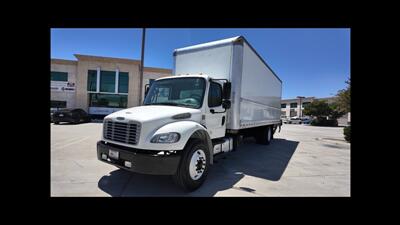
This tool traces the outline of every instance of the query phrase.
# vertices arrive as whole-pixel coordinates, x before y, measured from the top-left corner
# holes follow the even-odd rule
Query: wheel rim
[[[206,166],[206,159],[205,152],[201,149],[197,149],[193,154],[190,161],[189,169],[190,177],[194,180],[198,180],[203,174],[205,170]]]

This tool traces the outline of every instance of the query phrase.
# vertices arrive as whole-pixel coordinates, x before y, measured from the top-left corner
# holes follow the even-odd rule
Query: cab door
[[[207,130],[209,134],[211,139],[217,138],[225,136],[226,126],[226,114],[225,110],[222,106],[222,87],[221,83],[215,81],[211,81],[209,86],[208,97],[207,105],[205,114],[207,118],[205,118]]]

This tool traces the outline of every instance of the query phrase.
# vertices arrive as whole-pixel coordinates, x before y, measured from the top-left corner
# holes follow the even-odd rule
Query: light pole
[[[297,97],[299,100],[299,106],[300,110],[298,111],[300,111],[299,115],[301,115],[298,117],[302,118],[302,99],[306,98],[303,96],[297,96]]]
[[[144,62],[144,56],[145,38],[145,28],[143,28],[142,33],[142,38],[141,55],[140,73],[139,86],[140,84],[139,91],[140,89],[139,96],[139,105],[142,105],[142,99],[143,87],[142,89],[143,84],[143,80]]]

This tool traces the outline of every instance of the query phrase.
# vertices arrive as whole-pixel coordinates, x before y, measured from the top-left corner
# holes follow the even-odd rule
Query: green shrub
[[[349,127],[344,127],[344,132],[343,130],[345,140],[349,142],[351,141],[351,126],[347,126]]]

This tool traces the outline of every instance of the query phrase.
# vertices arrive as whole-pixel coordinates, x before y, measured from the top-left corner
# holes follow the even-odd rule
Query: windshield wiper
[[[177,106],[180,104],[173,102],[158,102],[154,103],[150,103],[145,105],[168,105]]]
[[[155,102],[157,103],[153,103],[145,104],[146,105],[166,105],[179,106],[193,108],[193,105],[183,104],[184,103],[168,102]]]

